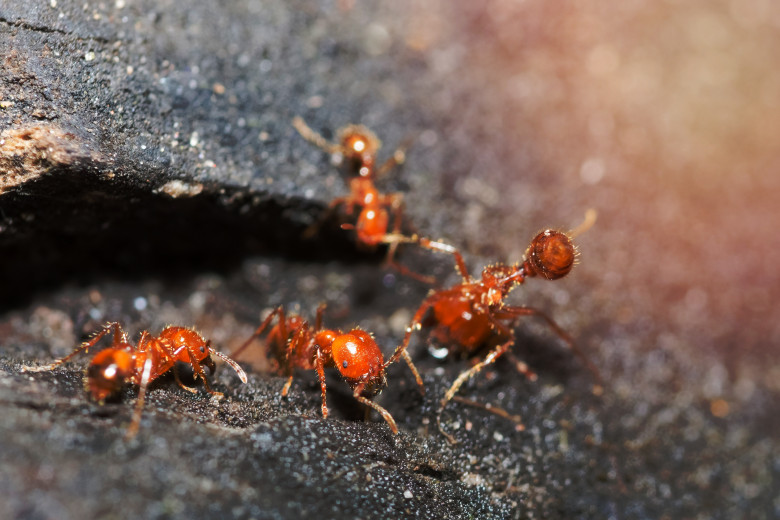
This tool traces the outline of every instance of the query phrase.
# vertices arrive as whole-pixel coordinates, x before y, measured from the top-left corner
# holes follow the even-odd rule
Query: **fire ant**
[[[321,408],[323,417],[327,418],[325,367],[336,367],[353,392],[353,398],[380,413],[395,435],[398,431],[397,425],[388,411],[369,399],[379,394],[386,385],[385,369],[400,357],[404,358],[412,371],[422,394],[424,390],[422,379],[407,352],[400,348],[384,363],[381,351],[370,333],[356,327],[345,334],[341,330],[325,329],[322,325],[325,304],[321,304],[317,310],[313,329],[304,318],[295,314],[287,315],[282,305],[270,313],[247,341],[233,353],[234,358],[255,339],[263,335],[276,317],[278,322],[267,333],[266,344],[278,373],[288,378],[281,392],[281,396],[286,396],[292,383],[294,369],[316,370],[320,384],[322,400]]]
[[[490,364],[509,351],[515,341],[512,329],[515,320],[522,316],[537,316],[543,319],[548,325],[586,365],[597,381],[593,391],[599,395],[602,390],[602,380],[597,369],[562,328],[544,313],[534,308],[506,305],[504,300],[511,290],[528,278],[537,276],[549,280],[559,279],[567,275],[574,266],[577,254],[572,238],[589,228],[596,219],[596,210],[588,210],[584,223],[569,233],[548,229],[535,236],[528,247],[523,262],[511,266],[497,264],[484,267],[480,280],[470,276],[463,258],[457,249],[447,244],[422,238],[419,245],[432,250],[453,254],[456,268],[462,279],[461,283],[450,288],[431,291],[416,312],[398,349],[406,351],[413,331],[429,324],[434,327],[431,337],[448,347],[450,356],[471,357],[486,348],[492,347],[484,359],[459,375],[441,400],[437,419],[441,432],[454,444],[455,439],[441,429],[440,416],[449,401],[454,399],[469,404],[474,403],[454,396],[462,384]],[[525,364],[515,359],[517,369],[532,381],[537,377]],[[504,411],[491,406],[491,411],[506,417],[512,417]]]
[[[371,248],[384,244],[388,245],[386,263],[403,274],[427,283],[434,283],[432,278],[411,271],[394,260],[399,243],[419,242],[417,235],[405,236],[401,231],[403,208],[403,194],[398,192],[387,194],[380,193],[374,183],[375,179],[405,161],[405,145],[401,145],[387,161],[377,168],[375,162],[382,143],[375,134],[363,125],[349,125],[338,130],[338,143],[332,143],[313,130],[299,117],[295,117],[292,122],[294,127],[304,139],[331,154],[340,154],[347,162],[349,172],[357,172],[356,176],[350,179],[350,195],[333,199],[328,206],[329,213],[339,206],[344,206],[349,217],[353,214],[356,206],[360,208],[355,224],[345,223],[341,224],[341,228],[347,230],[355,230],[358,244]],[[313,234],[320,224],[315,224],[307,230],[306,236]],[[391,218],[390,211],[393,219],[392,232],[388,233]]]
[[[126,383],[138,385],[139,390],[133,418],[125,436],[128,440],[134,437],[138,431],[147,388],[150,383],[173,368],[176,384],[193,394],[198,391],[183,384],[176,369],[176,362],[188,363],[192,368],[195,376],[201,379],[207,392],[216,396],[224,395],[211,389],[202,367],[206,366],[213,371],[215,366],[211,353],[227,362],[236,372],[243,383],[247,382],[246,374],[238,364],[223,354],[210,348],[210,340],[206,341],[193,329],[175,326],[165,327],[156,338],[144,329],[135,347],[130,343],[126,333],[118,322],[109,322],[90,339],[63,358],[47,365],[36,367],[24,367],[21,371],[28,372],[49,371],[66,362],[76,355],[94,346],[112,330],[114,335],[111,346],[95,354],[87,369],[85,387],[94,400],[102,404],[108,399],[117,396]]]

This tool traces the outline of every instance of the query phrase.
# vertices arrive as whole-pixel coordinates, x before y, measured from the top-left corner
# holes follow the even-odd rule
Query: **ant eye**
[[[205,353],[205,348],[206,347],[202,346],[200,348],[201,353]]]
[[[345,359],[342,364],[343,368],[347,368],[348,367],[348,363]]]

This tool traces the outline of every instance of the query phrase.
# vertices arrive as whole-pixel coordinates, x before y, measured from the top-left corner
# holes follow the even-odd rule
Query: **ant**
[[[338,143],[331,143],[307,125],[301,117],[295,117],[291,123],[303,138],[331,154],[340,154],[347,162],[349,172],[357,172],[356,176],[350,179],[350,195],[333,199],[328,206],[329,213],[339,206],[345,206],[347,215],[351,216],[355,211],[356,206],[360,208],[355,224],[345,223],[341,224],[341,228],[347,230],[355,230],[358,244],[372,249],[381,244],[388,244],[386,263],[403,274],[429,284],[434,283],[432,278],[411,271],[394,260],[399,243],[412,243],[420,241],[416,235],[406,236],[401,233],[403,206],[403,194],[398,192],[387,194],[380,193],[374,183],[375,179],[405,161],[405,145],[401,145],[387,161],[377,168],[375,162],[382,143],[373,132],[363,125],[349,125],[338,130]],[[318,223],[308,229],[305,236],[311,236],[318,228]],[[388,232],[392,213],[392,232]]]
[[[369,399],[379,394],[386,385],[385,369],[401,356],[407,362],[423,395],[424,389],[422,379],[407,352],[399,348],[385,363],[381,351],[370,333],[355,327],[346,333],[339,330],[322,328],[322,319],[326,304],[321,304],[317,309],[313,329],[304,318],[295,314],[286,314],[283,306],[276,307],[265,319],[248,340],[231,355],[235,357],[255,339],[263,335],[276,317],[278,322],[267,332],[266,345],[276,366],[276,372],[288,378],[281,392],[282,397],[286,397],[292,382],[294,369],[316,370],[320,384],[322,400],[321,410],[324,418],[328,417],[326,394],[325,367],[336,367],[343,378],[350,387],[356,400],[380,413],[394,434],[398,433],[397,425],[388,411]]]
[[[456,268],[462,279],[461,283],[447,289],[432,290],[417,310],[398,349],[406,351],[413,331],[424,326],[434,325],[432,335],[435,340],[447,346],[451,356],[471,357],[487,348],[492,347],[484,359],[459,375],[441,400],[437,421],[443,434],[454,444],[456,440],[441,428],[440,416],[449,401],[454,399],[469,404],[473,402],[454,396],[463,383],[505,354],[512,358],[518,370],[533,381],[537,377],[524,363],[518,360],[509,352],[515,341],[512,329],[516,319],[523,316],[539,316],[553,330],[584,363],[593,374],[597,382],[592,391],[597,395],[602,392],[602,380],[597,369],[561,327],[541,311],[530,307],[506,305],[504,300],[511,290],[528,278],[537,276],[549,280],[559,279],[567,275],[576,263],[577,251],[571,239],[591,227],[596,217],[596,210],[588,210],[584,223],[569,233],[548,229],[536,235],[529,245],[522,263],[511,265],[496,264],[484,267],[480,280],[472,278],[459,251],[451,245],[422,238],[419,245],[432,250],[453,254]],[[515,417],[502,410],[487,406],[483,407],[504,417]]]
[[[76,355],[94,346],[113,330],[113,340],[110,347],[100,351],[93,357],[86,371],[85,387],[94,400],[102,404],[108,399],[117,396],[126,383],[138,385],[139,391],[133,418],[125,436],[126,440],[132,439],[138,431],[147,388],[150,383],[172,369],[177,383],[182,388],[194,394],[198,391],[183,384],[178,373],[176,362],[188,363],[192,367],[195,377],[201,379],[207,392],[212,395],[222,397],[222,393],[212,390],[201,366],[207,366],[212,372],[215,367],[211,354],[227,362],[236,372],[243,383],[247,383],[247,376],[238,364],[223,354],[210,348],[210,340],[206,341],[199,333],[190,328],[171,326],[165,327],[156,338],[144,329],[135,347],[130,343],[126,333],[118,322],[110,322],[70,354],[50,364],[37,367],[23,367],[22,372],[36,372],[53,370]]]

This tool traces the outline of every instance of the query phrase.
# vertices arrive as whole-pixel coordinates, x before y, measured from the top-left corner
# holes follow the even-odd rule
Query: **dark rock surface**
[[[707,518],[776,518],[780,513],[780,315],[780,236],[777,73],[773,64],[780,11],[768,2],[703,2],[651,6],[590,2],[552,7],[543,2],[280,2],[21,2],[0,0],[0,483],[0,518]],[[328,137],[346,123],[366,123],[384,140],[383,158],[408,136],[415,137],[405,165],[380,180],[382,190],[405,192],[409,220],[424,233],[461,246],[474,273],[486,262],[518,260],[532,234],[546,226],[574,227],[590,206],[599,209],[597,226],[578,238],[582,260],[570,277],[554,283],[532,280],[510,297],[511,303],[533,305],[552,315],[592,357],[608,383],[603,397],[591,395],[589,373],[549,330],[532,320],[520,324],[515,353],[540,375],[535,383],[522,379],[504,359],[464,386],[459,394],[521,414],[526,430],[484,411],[454,403],[443,413],[444,425],[461,443],[450,446],[435,426],[436,404],[466,362],[442,362],[429,355],[421,333],[411,349],[428,389],[423,399],[404,365],[390,367],[389,386],[378,399],[400,423],[398,437],[375,415],[367,423],[344,382],[329,378],[331,418],[321,419],[317,378],[301,373],[286,400],[278,395],[284,379],[267,374],[259,349],[241,358],[251,375],[245,386],[223,365],[213,379],[225,400],[184,392],[167,376],[152,386],[137,439],[123,442],[136,391],[128,388],[121,402],[97,406],[82,391],[86,355],[51,373],[20,373],[21,366],[59,359],[104,322],[117,319],[134,335],[172,323],[195,326],[226,354],[249,337],[264,312],[281,303],[311,317],[320,301],[328,302],[326,325],[371,329],[386,353],[393,349],[428,288],[381,268],[381,253],[361,252],[331,220],[314,239],[302,236],[334,197],[345,194],[344,179],[325,153],[301,139],[289,123],[297,114]],[[405,248],[401,259],[413,268],[454,281],[450,259]]]

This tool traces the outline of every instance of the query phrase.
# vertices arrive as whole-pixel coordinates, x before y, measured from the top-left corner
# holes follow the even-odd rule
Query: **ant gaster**
[[[113,330],[113,337],[111,346],[95,354],[88,367],[85,386],[92,398],[101,404],[110,398],[117,396],[126,384],[138,385],[139,389],[134,415],[126,434],[127,439],[134,437],[138,430],[147,387],[151,382],[172,369],[178,385],[189,392],[196,393],[195,389],[185,386],[180,379],[176,366],[177,361],[187,363],[192,367],[194,375],[202,380],[207,393],[218,396],[224,395],[211,389],[202,367],[206,365],[212,372],[215,367],[212,354],[227,362],[236,372],[243,383],[247,382],[246,374],[240,366],[231,359],[210,347],[210,343],[193,329],[175,326],[169,326],[163,329],[158,336],[151,335],[147,330],[143,331],[136,345],[131,344],[126,333],[118,322],[108,323],[90,339],[78,347],[70,354],[48,365],[37,367],[25,367],[22,371],[33,372],[52,370],[82,352],[86,352]]]
[[[568,233],[548,229],[536,235],[529,245],[523,262],[515,265],[494,264],[484,267],[480,280],[470,276],[463,257],[457,249],[447,244],[422,238],[419,243],[422,247],[452,254],[463,282],[450,288],[431,291],[416,312],[398,349],[406,352],[412,333],[424,325],[433,325],[432,338],[448,348],[451,356],[470,357],[490,347],[489,353],[482,360],[460,374],[449,388],[440,404],[439,417],[449,401],[453,399],[463,383],[503,355],[508,354],[515,341],[512,329],[515,320],[522,316],[539,316],[555,332],[584,363],[593,374],[597,382],[593,393],[601,393],[601,378],[596,368],[562,328],[544,313],[534,308],[506,305],[504,300],[511,290],[530,277],[539,277],[549,280],[559,279],[567,275],[574,266],[577,254],[572,238],[592,225],[596,217],[595,210],[588,210],[584,223],[575,230]],[[537,377],[523,362],[515,359],[517,369],[532,380]],[[454,443],[454,438],[442,430],[445,436]],[[496,411],[501,415],[509,417],[504,411]]]
[[[394,259],[397,248],[400,243],[418,242],[418,236],[406,236],[401,233],[403,210],[403,195],[399,193],[382,194],[376,187],[375,179],[405,161],[405,146],[399,147],[390,158],[380,166],[376,166],[377,153],[381,146],[381,142],[375,134],[363,125],[349,125],[338,130],[338,143],[332,143],[313,130],[299,117],[294,117],[292,124],[303,138],[331,154],[339,154],[347,163],[347,171],[357,173],[350,180],[350,195],[333,199],[329,204],[328,211],[332,211],[339,206],[344,206],[348,216],[353,215],[356,207],[361,208],[354,224],[346,223],[341,225],[341,229],[354,229],[358,244],[371,248],[384,244],[388,244],[386,263],[403,274],[427,283],[432,283],[432,278],[418,274],[397,263]],[[307,230],[307,236],[316,231],[318,223]],[[392,211],[392,232],[388,232],[391,224]]]
[[[276,372],[288,378],[281,392],[282,396],[286,396],[292,383],[294,369],[315,370],[320,383],[322,400],[321,408],[323,417],[327,418],[325,367],[336,367],[343,378],[353,391],[353,398],[380,413],[395,435],[398,431],[397,425],[388,411],[369,399],[379,394],[386,385],[385,369],[400,357],[404,357],[415,377],[420,389],[424,393],[423,382],[406,351],[399,349],[384,363],[382,353],[372,336],[366,331],[356,328],[345,333],[340,330],[322,328],[322,320],[325,304],[321,304],[317,310],[313,329],[303,317],[295,314],[287,314],[281,305],[270,313],[247,341],[233,353],[234,357],[244,350],[252,341],[268,331],[265,344],[271,359],[276,365]],[[274,318],[278,322],[268,330]]]

